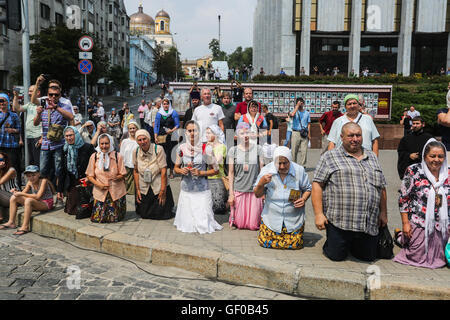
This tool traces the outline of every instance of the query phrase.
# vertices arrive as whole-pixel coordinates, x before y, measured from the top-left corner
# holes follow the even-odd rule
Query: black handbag
[[[391,259],[394,255],[393,253],[394,243],[393,239],[390,233],[387,225],[383,227],[380,227],[378,236],[377,251],[377,258],[382,259]]]
[[[75,187],[78,194],[79,206],[77,206],[76,215],[76,219],[81,219],[90,218],[92,213],[94,200],[92,193],[93,187],[92,185],[79,185]]]

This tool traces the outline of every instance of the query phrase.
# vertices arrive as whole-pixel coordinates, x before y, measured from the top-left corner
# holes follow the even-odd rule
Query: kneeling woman
[[[136,137],[139,147],[132,154],[134,166],[134,180],[136,192],[136,213],[144,219],[165,220],[170,219],[174,217],[173,209],[174,205],[173,197],[170,186],[168,185],[167,172],[167,165],[164,147],[151,143],[150,133],[146,130],[137,130]]]
[[[123,159],[119,152],[114,151],[113,138],[107,134],[101,134],[98,140],[97,152],[91,155],[86,173],[89,180],[94,186],[93,189],[94,205],[91,217],[91,222],[104,223],[120,222],[125,217],[126,211],[126,187],[124,179],[126,172]]]
[[[180,192],[174,225],[182,232],[188,232],[211,233],[217,230],[221,230],[222,226],[214,220],[214,216],[211,191],[209,187],[207,177],[217,175],[219,170],[211,148],[203,149],[200,137],[200,129],[196,122],[191,120],[187,122],[185,126],[186,132],[186,143],[182,144],[177,151],[177,156],[174,170],[176,174],[182,175],[182,179],[180,187]]]
[[[24,172],[28,181],[27,184],[22,192],[12,189],[11,191],[13,195],[11,196],[10,201],[9,221],[5,224],[1,225],[0,229],[11,229],[16,228],[15,222],[17,213],[18,204],[23,205],[24,207],[24,215],[22,227],[17,230],[13,235],[22,235],[29,232],[32,211],[47,211],[52,209],[54,201],[53,196],[53,187],[50,181],[40,177],[39,168],[33,165],[29,165]]]
[[[395,232],[396,241],[404,248],[395,256],[394,261],[402,264],[433,269],[446,266],[444,250],[449,237],[450,230],[449,203],[450,180],[449,175],[450,171],[447,165],[447,151],[444,145],[434,139],[430,139],[424,147],[422,158],[422,163],[412,165],[407,168],[400,191],[399,204],[403,227],[401,232]]]

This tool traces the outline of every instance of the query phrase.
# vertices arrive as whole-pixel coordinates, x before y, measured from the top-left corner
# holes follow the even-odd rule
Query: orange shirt
[[[94,177],[98,181],[103,184],[111,186],[106,190],[102,190],[95,186],[93,188],[93,195],[94,199],[100,201],[104,202],[106,199],[108,192],[109,192],[113,201],[115,201],[121,198],[126,195],[126,185],[124,179],[114,181],[115,177],[119,174],[125,176],[127,172],[124,165],[123,157],[117,152],[117,164],[116,163],[116,152],[114,151],[109,153],[110,160],[109,171],[104,171],[104,169],[99,167],[98,163],[100,158],[102,155],[101,153],[97,153],[97,162],[95,165],[95,170],[94,172],[95,153],[91,155],[88,166],[85,174],[89,177]]]

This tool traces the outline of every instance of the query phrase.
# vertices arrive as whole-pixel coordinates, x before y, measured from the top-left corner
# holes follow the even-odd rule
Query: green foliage
[[[53,78],[58,79],[62,84],[64,89],[69,89],[73,87],[81,85],[83,76],[78,71],[79,54],[78,40],[84,33],[76,29],[68,29],[65,25],[50,27],[31,37],[32,41],[30,45],[31,55],[30,59],[31,77],[33,83],[39,74],[48,74]],[[92,62],[94,66],[93,72],[88,77],[88,81],[95,84],[101,76],[105,74],[108,69],[109,65],[108,59],[104,49],[98,45],[100,41],[96,41],[92,51],[93,55]]]
[[[211,51],[213,56],[213,60],[218,61],[225,61],[227,60],[227,56],[226,52],[220,50],[220,45],[219,40],[213,38],[209,44],[209,48]]]
[[[252,64],[253,54],[253,50],[251,47],[247,48],[244,50],[239,46],[233,53],[228,56],[228,64],[229,68],[240,68],[244,65],[248,66]]]
[[[112,85],[120,89],[120,90],[124,90],[128,88],[129,84],[129,69],[125,68],[121,66],[117,65],[118,66],[114,66],[109,70],[108,77],[109,80],[112,81]]]
[[[174,80],[178,74],[178,78],[182,78],[183,76],[182,64],[180,60],[180,54],[176,48],[172,46],[166,53],[160,45],[156,45],[154,53],[154,57],[153,72],[157,73],[157,78],[160,80],[164,79],[167,80]]]

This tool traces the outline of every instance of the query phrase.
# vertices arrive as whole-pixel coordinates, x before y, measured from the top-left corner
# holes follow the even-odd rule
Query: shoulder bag
[[[51,112],[52,111],[48,110],[48,129],[47,136],[48,140],[52,141],[53,142],[59,142],[61,141],[63,137],[63,133],[64,129],[62,125],[56,124],[51,124]]]

